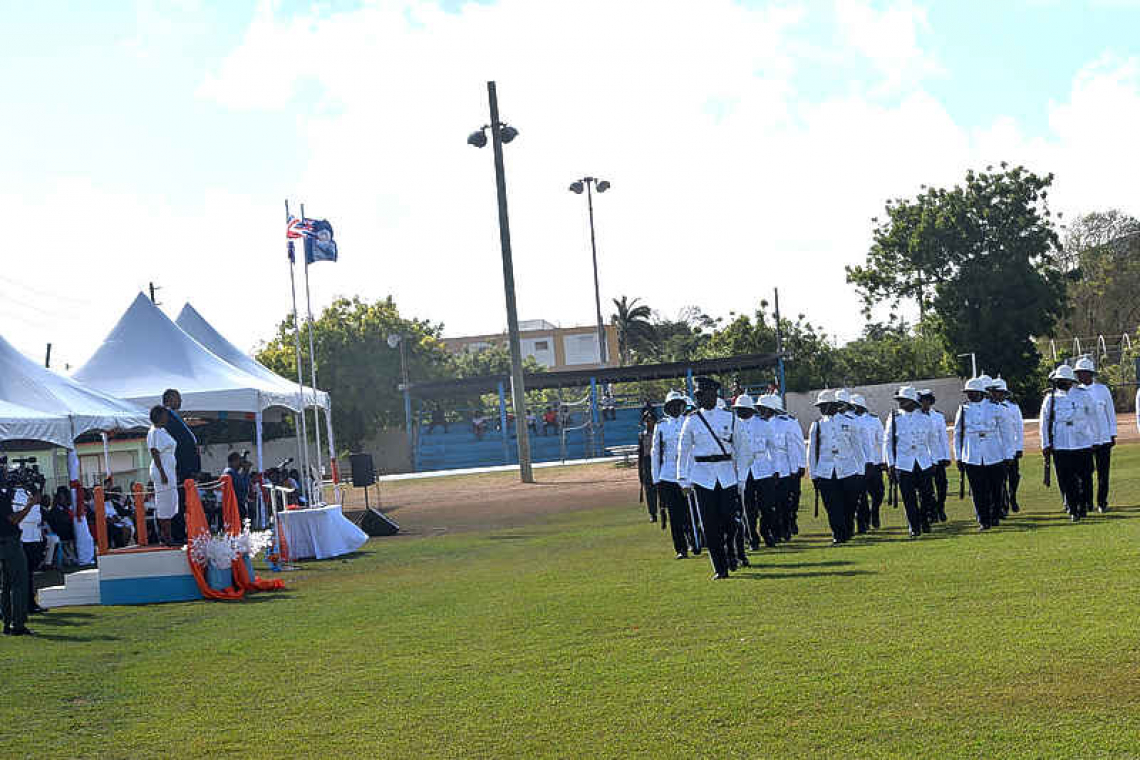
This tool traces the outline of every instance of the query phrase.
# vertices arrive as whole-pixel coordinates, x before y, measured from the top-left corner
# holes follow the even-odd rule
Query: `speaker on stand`
[[[363,488],[365,497],[365,511],[357,522],[358,526],[371,537],[395,535],[399,530],[399,526],[376,509],[370,507],[368,493],[368,488],[376,482],[375,470],[372,455],[368,453],[350,454],[350,460],[353,486]]]

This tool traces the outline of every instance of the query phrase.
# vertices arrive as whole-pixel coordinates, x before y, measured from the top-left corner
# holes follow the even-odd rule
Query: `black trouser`
[[[1006,473],[1007,481],[1009,502],[1011,507],[1019,507],[1017,499],[1017,493],[1021,477],[1020,474],[1020,459],[1014,458],[1007,462],[1007,469]]]
[[[657,487],[650,482],[648,483],[643,483],[642,487],[649,516],[651,520],[656,521],[658,516],[658,492]]]
[[[0,613],[5,627],[17,629],[25,627],[30,601],[27,595],[28,584],[27,575],[27,559],[21,546],[20,535],[0,537]]]
[[[855,507],[855,524],[854,529],[859,533],[865,533],[871,526],[871,512],[869,503],[867,469],[873,465],[869,464],[865,466],[864,473],[858,477],[858,492],[856,496]]]
[[[738,488],[734,487],[729,490],[732,503],[732,518],[727,527],[726,556],[730,569],[734,564],[741,565],[745,557],[745,548],[746,536],[749,532],[745,522],[746,518],[744,504]]]
[[[1094,458],[1092,449],[1070,450],[1053,449],[1053,458],[1056,465],[1058,485],[1064,496],[1070,514],[1082,517],[1087,514],[1093,503],[1093,470]]]
[[[880,511],[884,496],[884,487],[881,468],[875,464],[868,464],[865,469],[864,482],[865,487],[863,500],[867,503],[867,512],[870,525],[876,528],[880,527]]]
[[[932,469],[932,475],[937,509],[940,519],[945,513],[945,506],[947,498],[948,488],[948,481],[946,472],[947,466],[941,463],[936,463]]]
[[[693,487],[704,528],[704,533],[711,562],[715,572],[722,575],[728,573],[728,562],[726,554],[726,546],[733,521],[736,504],[733,494],[736,489],[735,485],[726,487],[716,484],[714,488],[709,489],[697,485]]]
[[[781,533],[780,507],[779,494],[779,479],[776,474],[757,481],[758,506],[759,510],[759,532],[752,535],[757,542],[762,539],[766,545],[770,547],[775,545]]]
[[[788,477],[789,485],[788,512],[787,513],[791,526],[791,532],[798,535],[798,513],[802,490],[802,478],[798,475],[793,474]]]
[[[862,486],[860,482],[863,478],[859,474],[839,479],[834,473],[831,478],[821,478],[814,481],[823,499],[833,537],[836,542],[843,542],[851,537],[854,524],[855,504]]]
[[[930,530],[930,524],[937,511],[937,503],[933,485],[932,468],[922,470],[916,461],[913,471],[896,470],[897,474],[899,493],[902,499],[911,535],[919,535]]]
[[[1112,443],[1106,443],[1093,452],[1097,478],[1096,493],[1096,504],[1101,508],[1107,508],[1108,502],[1111,459]]]
[[[1000,507],[995,500],[997,493],[994,486],[1000,487],[1000,471],[1004,464],[983,465],[965,464],[964,467],[970,486],[977,519],[981,526],[988,527],[995,524],[1000,518]]]
[[[36,597],[34,583],[34,574],[38,569],[43,560],[45,544],[42,542],[26,542],[22,543],[22,547],[26,560],[28,570],[27,579],[27,596],[29,608],[34,605]]]
[[[757,549],[760,534],[758,523],[761,512],[761,482],[749,474],[746,482],[744,500],[746,519],[750,533],[750,544],[753,549]]]
[[[795,477],[788,476],[779,476],[774,479],[775,498],[775,540],[789,541],[791,537],[796,504],[792,502]]]
[[[677,483],[663,480],[656,486],[662,509],[667,510],[674,550],[677,554],[686,555],[690,546],[694,546],[691,530],[692,530],[688,502],[681,488]]]

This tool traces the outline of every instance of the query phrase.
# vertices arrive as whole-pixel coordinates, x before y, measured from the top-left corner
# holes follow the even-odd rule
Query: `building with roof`
[[[520,320],[520,341],[523,357],[531,357],[548,371],[595,369],[618,366],[618,345],[617,328],[614,324],[605,325],[606,345],[606,362],[600,359],[598,335],[596,325],[569,327],[559,327],[545,320]],[[507,333],[444,338],[445,347],[453,353],[481,351],[495,345],[508,345]]]

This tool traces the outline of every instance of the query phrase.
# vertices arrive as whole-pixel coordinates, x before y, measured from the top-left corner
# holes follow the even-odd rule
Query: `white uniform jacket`
[[[1017,404],[1007,400],[1001,403],[1009,419],[1009,428],[1013,438],[1007,442],[1008,458],[1013,459],[1015,455],[1024,451],[1024,420],[1020,408]]]
[[[747,473],[741,468],[741,479],[746,479],[749,473],[755,479],[761,479],[770,477],[778,472],[775,461],[775,429],[773,424],[757,415],[747,420],[738,420],[738,426],[743,424],[749,436],[751,458],[751,465]]]
[[[1100,383],[1094,382],[1088,386],[1082,386],[1089,390],[1097,404],[1097,408],[1102,420],[1102,439],[1096,443],[1110,443],[1117,434],[1117,428],[1116,415],[1113,396],[1108,387]]]
[[[786,415],[779,415],[772,418],[768,423],[772,426],[773,456],[774,466],[777,474],[782,477],[788,476],[805,467],[804,448],[804,443],[802,431],[797,421]]]
[[[864,427],[868,459],[867,464],[880,465],[884,463],[883,453],[884,427],[878,417],[869,413],[865,413],[856,417]]]
[[[1014,423],[1009,411],[1009,406],[1004,402],[996,402],[991,399],[987,399],[982,402],[991,405],[997,410],[1002,436],[1004,451],[1004,456],[1006,460],[1012,459],[1016,448],[1017,434]]]
[[[1067,391],[1052,391],[1045,396],[1039,418],[1041,442],[1042,448],[1054,448],[1062,450],[1080,450],[1092,448],[1102,437],[1102,421],[1091,393],[1079,386],[1074,386]]]
[[[812,423],[807,444],[807,455],[812,479],[844,478],[864,474],[867,459],[865,430],[855,417],[845,413],[820,418]]]
[[[908,412],[896,412],[889,416],[884,436],[883,449],[883,457],[888,465],[906,472],[913,472],[916,464],[920,470],[929,469],[937,459],[935,454],[938,444],[929,416],[918,410]]]
[[[673,417],[666,415],[656,426],[651,447],[651,470],[652,480],[654,484],[664,481],[677,482],[677,469],[678,451],[681,429],[684,420],[683,416]]]
[[[944,415],[932,407],[925,416],[933,431],[936,443],[936,447],[933,453],[935,462],[952,461],[952,457],[947,429],[947,424]]]
[[[751,461],[748,434],[740,434],[739,421],[732,412],[722,409],[705,410],[698,409],[685,417],[680,433],[677,460],[677,481],[683,488],[694,484],[711,490],[718,484],[725,488],[737,484],[737,468]],[[706,457],[721,457],[726,452],[730,459],[723,461],[697,461]],[[708,424],[708,428],[701,420],[702,416]]]
[[[984,400],[979,402],[968,402],[959,407],[954,426],[955,433],[954,450],[958,461],[970,465],[994,465],[1006,461],[1006,446],[1002,436],[1004,415],[995,404]]]

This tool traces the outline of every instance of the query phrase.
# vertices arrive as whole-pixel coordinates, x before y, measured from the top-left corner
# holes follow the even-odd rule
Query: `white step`
[[[42,588],[38,591],[39,604],[46,608],[73,606],[98,605],[100,602],[99,569],[90,569],[64,575],[65,585]]]

